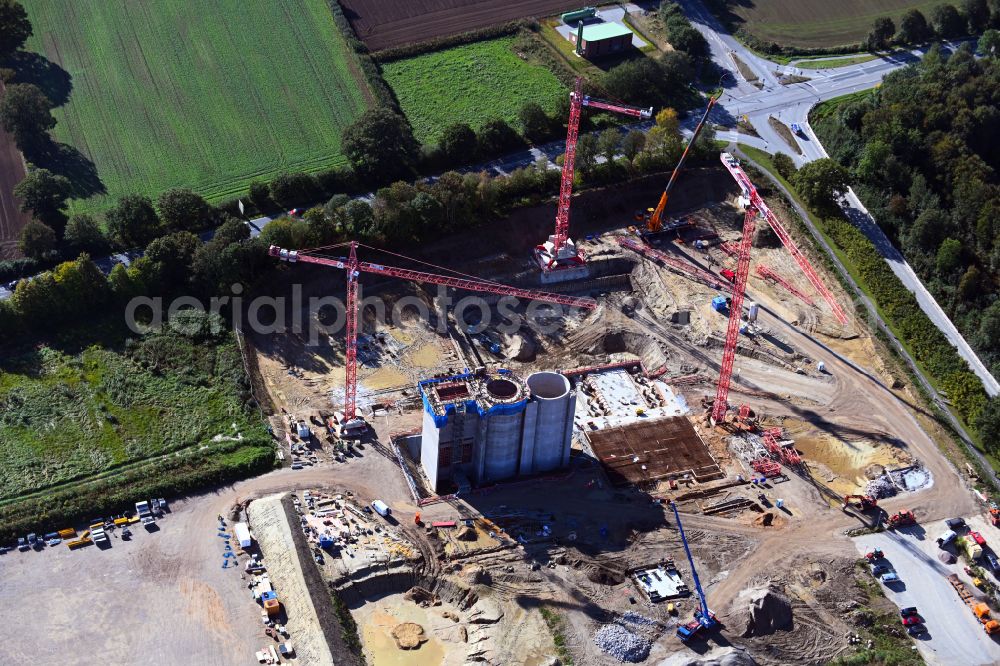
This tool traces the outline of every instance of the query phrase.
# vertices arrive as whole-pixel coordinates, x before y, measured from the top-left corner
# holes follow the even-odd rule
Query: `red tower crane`
[[[749,274],[751,248],[757,212],[752,205],[747,207],[744,219],[743,232],[738,251],[738,263],[733,284],[726,338],[716,396],[713,404],[712,419],[717,423],[722,421],[727,411],[727,400],[742,318],[742,304],[744,299],[746,282]]]
[[[575,167],[576,147],[579,135],[580,116],[584,106],[613,112],[637,118],[646,119],[652,117],[652,107],[645,109],[598,100],[582,94],[582,78],[577,77],[574,90],[570,95],[570,109],[565,150],[555,228],[554,234],[544,243],[535,247],[535,258],[542,270],[547,273],[554,270],[581,266],[585,263],[569,236],[569,220]]]
[[[823,296],[840,322],[846,325],[848,318],[831,292],[826,287],[776,216],[771,212],[734,156],[722,152],[721,161],[740,186],[744,196],[749,200],[744,220],[743,235],[736,253],[738,264],[733,286],[725,346],[715,400],[713,404],[712,419],[716,422],[722,422],[728,408],[727,401],[735,355],[742,318],[742,306],[749,269],[753,230],[755,225],[755,218],[758,213],[764,217],[813,285]],[[793,448],[791,453],[786,455],[789,461],[797,458]]]
[[[848,321],[848,317],[828,288],[823,284],[818,275],[804,255],[791,238],[789,234],[780,221],[767,206],[740,165],[738,160],[728,153],[721,153],[721,161],[738,183],[745,197],[749,199],[750,205],[758,210],[778,236],[782,243],[795,260],[812,285],[823,297],[840,323],[845,325]]]
[[[344,415],[342,425],[347,430],[361,426],[365,422],[357,417],[357,306],[358,280],[361,272],[390,276],[415,281],[474,291],[531,299],[556,304],[593,309],[598,304],[592,299],[523,289],[477,278],[448,276],[372,263],[358,260],[356,253],[359,243],[353,241],[349,243],[349,255],[345,258],[331,258],[312,254],[326,248],[296,251],[270,246],[269,255],[291,263],[309,263],[342,269],[347,272],[347,282],[345,364],[346,371]]]

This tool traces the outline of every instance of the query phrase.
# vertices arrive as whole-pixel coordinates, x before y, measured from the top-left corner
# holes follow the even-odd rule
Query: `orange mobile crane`
[[[673,186],[682,169],[691,148],[697,140],[707,120],[710,113],[716,102],[716,97],[712,96],[709,100],[706,110],[696,127],[692,137],[682,154],[674,170],[656,207],[650,212],[646,221],[648,232],[655,233],[663,230],[662,216]]]

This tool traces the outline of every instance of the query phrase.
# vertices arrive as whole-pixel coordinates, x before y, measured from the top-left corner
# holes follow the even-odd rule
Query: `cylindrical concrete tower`
[[[486,431],[481,434],[485,457],[482,477],[481,481],[497,481],[514,477],[517,473],[520,455],[523,416],[523,405],[515,413],[505,413],[501,410],[491,413],[481,420],[481,426]],[[517,395],[519,388],[515,382],[504,378],[493,378],[486,383],[485,390],[488,396],[496,400],[511,400]]]
[[[538,405],[535,420],[533,460],[532,471],[537,473],[556,469],[568,462],[568,453],[572,438],[573,419],[575,407],[575,395],[571,390],[570,381],[560,373],[547,371],[534,373],[527,378],[527,384],[531,392],[531,400]]]

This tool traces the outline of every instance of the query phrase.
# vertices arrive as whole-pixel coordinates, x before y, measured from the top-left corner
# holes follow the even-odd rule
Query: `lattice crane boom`
[[[684,150],[672,174],[656,207],[650,216],[647,225],[647,230],[654,233],[662,230],[662,216],[673,186],[686,161],[689,151],[697,140],[707,120],[710,113],[716,102],[716,97],[712,96],[702,117],[694,130],[692,138]]]
[[[635,239],[619,235],[616,239],[621,246],[660,262],[688,276],[713,288],[719,288],[723,282],[716,276],[710,272],[691,265],[662,251],[647,245]]]
[[[577,77],[573,91],[570,96],[570,108],[556,219],[555,230],[546,243],[536,247],[536,256],[541,267],[545,270],[553,269],[559,261],[577,266],[583,262],[569,238],[569,223],[575,168],[576,148],[579,136],[580,117],[584,106],[617,113],[636,118],[646,119],[652,117],[652,107],[645,109],[600,100],[582,94],[582,77]]]
[[[345,363],[346,380],[344,422],[356,421],[357,415],[357,307],[358,279],[361,273],[370,273],[473,291],[535,300],[574,307],[593,309],[597,304],[594,299],[525,289],[485,280],[438,275],[433,273],[359,261],[356,254],[358,242],[351,242],[348,258],[331,258],[307,254],[311,250],[296,251],[273,246],[269,247],[269,255],[291,263],[306,263],[331,267],[345,270],[347,274],[347,283]]]
[[[724,419],[728,407],[727,401],[740,328],[742,321],[742,305],[745,293],[745,288],[749,273],[751,249],[757,211],[751,206],[746,210],[741,241],[739,246],[737,270],[733,284],[726,338],[716,396],[713,405],[712,418],[717,424]]]
[[[782,223],[767,206],[750,179],[743,170],[737,159],[728,153],[721,153],[721,161],[737,182],[753,207],[759,210],[815,289],[822,295],[841,324],[848,324],[848,317],[834,296],[821,280],[805,256],[794,242]]]

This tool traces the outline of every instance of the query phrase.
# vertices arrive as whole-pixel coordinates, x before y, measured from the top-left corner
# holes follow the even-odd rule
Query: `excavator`
[[[877,508],[877,499],[866,495],[848,495],[844,497],[843,510],[854,508],[861,511],[869,511]]]
[[[709,100],[706,110],[695,129],[692,137],[682,154],[655,209],[647,209],[646,215],[637,214],[637,217],[644,217],[648,233],[656,233],[664,230],[662,216],[673,186],[686,160],[690,150],[697,140],[717,100],[714,95]],[[681,226],[687,226],[687,221]]]
[[[892,529],[912,525],[916,523],[915,517],[912,511],[906,510],[902,510],[890,516],[889,517],[886,524],[887,529]]]

